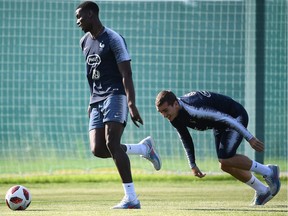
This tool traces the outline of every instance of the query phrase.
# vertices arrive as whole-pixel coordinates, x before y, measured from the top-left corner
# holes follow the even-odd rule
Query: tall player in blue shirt
[[[250,186],[255,190],[254,205],[263,205],[274,197],[278,192],[280,188],[279,169],[278,165],[263,165],[242,155],[236,153],[237,149],[242,141],[243,137],[247,140],[253,149],[260,152],[264,150],[264,144],[252,135],[246,128],[248,124],[248,116],[246,111],[243,106],[228,96],[206,91],[197,91],[191,92],[181,97],[177,98],[172,91],[164,90],[157,95],[155,103],[157,109],[164,117],[168,119],[173,126],[177,131],[186,153],[191,168],[194,175],[201,178],[207,175],[201,172],[196,163],[194,149],[194,144],[191,136],[188,130],[190,128],[201,131],[209,129],[213,129],[214,133],[216,151],[222,170],[230,174],[237,179]],[[269,187],[266,186],[253,175],[251,171],[261,174],[264,178]]]
[[[128,209],[131,208],[140,208],[140,204],[135,192],[130,166],[130,161],[127,154],[138,154],[152,162],[156,170],[161,169],[161,161],[153,146],[153,139],[150,137],[145,138],[138,144],[120,144],[121,138],[127,121],[128,111],[135,126],[139,127],[138,123],[143,124],[143,122],[135,103],[135,97],[130,58],[124,38],[113,30],[103,26],[99,18],[99,8],[97,4],[91,1],[87,1],[80,4],[77,8],[75,12],[77,24],[86,34],[81,38],[80,43],[86,62],[86,74],[90,89],[90,100],[88,108],[88,115],[90,119],[89,126],[90,147],[92,152],[96,157],[105,158],[113,158],[114,161],[122,180],[125,195],[122,201],[112,208]]]

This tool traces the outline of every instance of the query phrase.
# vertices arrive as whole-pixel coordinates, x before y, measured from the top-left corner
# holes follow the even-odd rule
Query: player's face
[[[80,8],[75,11],[76,21],[76,25],[77,23],[78,27],[82,28],[82,29],[85,33],[90,31],[91,29],[91,25],[89,11],[84,11]]]
[[[178,115],[178,114],[180,107],[177,101],[176,101],[172,104],[174,105],[168,105],[168,102],[164,102],[161,106],[157,107],[157,111],[160,112],[163,117],[168,119],[169,121],[173,121]]]

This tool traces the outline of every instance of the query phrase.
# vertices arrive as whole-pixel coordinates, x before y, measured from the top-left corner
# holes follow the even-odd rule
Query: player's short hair
[[[173,105],[176,100],[177,102],[177,98],[176,96],[172,91],[168,90],[164,90],[159,93],[158,94],[156,98],[155,103],[156,107],[158,107],[162,105],[163,103],[167,102],[169,106],[170,105]]]
[[[91,10],[94,14],[99,15],[99,7],[95,2],[91,1],[87,1],[83,2],[77,6],[79,7],[75,8],[77,9],[81,8],[84,11]]]

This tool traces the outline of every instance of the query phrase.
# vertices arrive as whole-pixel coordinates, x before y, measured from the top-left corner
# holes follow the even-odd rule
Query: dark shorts
[[[91,105],[92,110],[90,115],[89,130],[89,131],[96,128],[104,128],[106,122],[118,122],[123,124],[126,125],[128,115],[128,111],[127,98],[125,95],[114,95],[110,96],[104,100],[96,103],[96,104]]]
[[[217,155],[219,159],[225,159],[230,158],[236,155],[237,150],[243,139],[243,137],[240,133],[233,129],[228,128],[226,129],[220,130],[214,129],[215,143]],[[238,117],[236,117],[237,120],[242,123],[243,126],[247,127],[248,123],[248,115],[245,109],[241,106],[240,105],[237,109]]]

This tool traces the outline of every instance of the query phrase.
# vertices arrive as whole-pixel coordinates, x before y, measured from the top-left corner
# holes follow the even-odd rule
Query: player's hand
[[[88,117],[89,119],[90,117],[90,116],[92,109],[90,105],[89,105],[87,109]]]
[[[192,168],[192,173],[193,171],[194,176],[201,178],[202,178],[206,176],[206,174],[201,172],[199,168],[196,166]]]
[[[264,150],[264,145],[261,141],[254,137],[250,140],[249,139],[249,144],[250,144],[252,148],[259,152],[265,151]]]
[[[131,118],[134,124],[138,127],[139,127],[138,123],[142,124],[143,126],[143,121],[140,115],[136,106],[134,105],[130,106],[129,105],[129,110]]]

